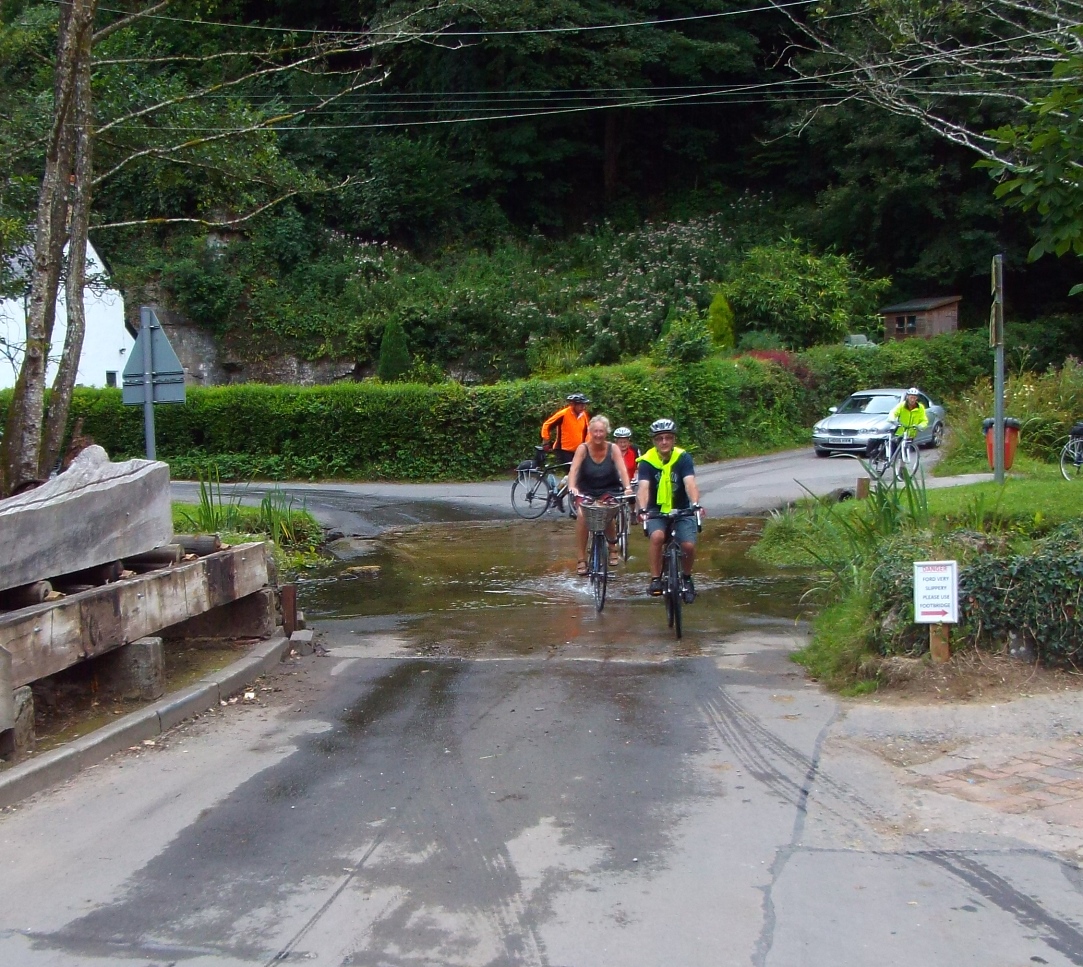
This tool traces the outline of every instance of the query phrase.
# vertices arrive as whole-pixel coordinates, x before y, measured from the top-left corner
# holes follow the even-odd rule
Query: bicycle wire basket
[[[616,515],[619,509],[619,504],[615,503],[609,504],[602,504],[598,503],[588,504],[580,504],[578,511],[582,516],[588,530],[593,532],[604,530],[609,523]]]

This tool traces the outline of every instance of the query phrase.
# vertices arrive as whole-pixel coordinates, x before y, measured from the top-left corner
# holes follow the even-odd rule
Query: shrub
[[[749,250],[723,291],[731,303],[740,329],[769,331],[778,334],[790,348],[801,349],[818,344],[837,341],[848,332],[876,331],[879,327],[879,317],[876,311],[878,297],[890,286],[890,280],[872,278],[858,269],[847,256],[829,254],[817,257],[801,240],[786,238],[772,245],[756,246]]]
[[[732,349],[735,344],[735,319],[732,307],[722,291],[716,291],[708,308],[708,325],[714,345],[721,349]]]
[[[670,322],[665,332],[656,345],[654,352],[655,361],[663,365],[667,363],[693,363],[701,361],[711,354],[712,346],[712,337],[707,325],[697,313],[689,313],[677,317]]]
[[[384,329],[376,371],[379,378],[385,382],[392,382],[401,379],[409,373],[412,362],[407,346],[406,335],[397,316],[390,316]]]

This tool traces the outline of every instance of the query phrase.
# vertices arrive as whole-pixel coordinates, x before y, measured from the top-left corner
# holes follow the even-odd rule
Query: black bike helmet
[[[662,418],[652,423],[650,427],[651,436],[655,436],[662,433],[676,433],[676,425],[674,421],[670,419]]]
[[[566,397],[567,401],[572,403],[587,404],[591,402],[584,394],[576,392],[571,394]]]

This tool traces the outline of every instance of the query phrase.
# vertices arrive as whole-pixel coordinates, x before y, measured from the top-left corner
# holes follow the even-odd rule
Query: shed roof
[[[912,300],[878,309],[879,314],[886,314],[902,312],[908,312],[929,311],[947,305],[961,301],[961,296],[956,295]]]

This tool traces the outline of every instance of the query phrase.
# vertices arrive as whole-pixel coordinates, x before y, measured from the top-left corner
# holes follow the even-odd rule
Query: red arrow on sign
[[[922,616],[931,615],[935,615],[944,616],[950,612],[946,610],[923,610],[921,612]]]

